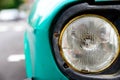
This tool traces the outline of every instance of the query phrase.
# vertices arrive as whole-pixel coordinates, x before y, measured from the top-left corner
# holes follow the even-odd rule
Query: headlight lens
[[[59,44],[61,52],[60,52],[65,61],[72,69],[82,72],[98,72],[103,70],[109,67],[114,61],[117,57],[119,53],[119,34],[117,30],[113,24],[110,21],[103,17],[98,15],[89,14],[85,14],[87,15],[84,15],[76,17],[67,23],[63,29],[60,35],[59,42]]]

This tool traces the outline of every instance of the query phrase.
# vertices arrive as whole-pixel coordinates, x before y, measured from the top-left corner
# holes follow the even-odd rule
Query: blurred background
[[[26,78],[25,65],[25,61],[24,63],[25,58],[23,49],[24,32],[28,25],[27,22],[27,18],[29,14],[32,4],[35,1],[33,0],[0,0],[0,80],[24,80]]]

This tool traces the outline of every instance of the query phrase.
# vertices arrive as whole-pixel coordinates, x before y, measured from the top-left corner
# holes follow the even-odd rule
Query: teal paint
[[[68,78],[64,76],[64,75],[58,68],[55,62],[52,51],[51,50],[51,46],[49,42],[49,29],[51,25],[52,21],[57,13],[66,5],[76,1],[77,0],[36,0],[35,5],[33,5],[33,8],[29,17],[29,19],[28,21],[31,27],[28,29],[27,29],[25,37],[25,49],[26,63],[27,77],[29,78],[34,77],[35,79],[36,80],[68,80]]]
[[[32,68],[31,61],[30,50],[29,45],[26,34],[25,32],[24,41],[24,51],[26,52],[24,52],[26,56],[25,57],[26,61],[25,59],[26,67],[26,73],[27,77],[31,78],[32,76]]]
[[[34,77],[35,79],[33,80],[69,80],[59,69],[56,64],[54,59],[53,54],[51,50],[51,46],[49,42],[49,29],[51,26],[52,21],[59,11],[66,5],[76,1],[82,1],[80,0],[36,0],[31,11],[28,21],[30,25],[30,26],[27,30],[25,34],[24,42],[25,46],[24,48],[25,52],[26,62],[26,69],[27,77],[29,78]],[[104,0],[95,0],[98,1],[106,1]]]

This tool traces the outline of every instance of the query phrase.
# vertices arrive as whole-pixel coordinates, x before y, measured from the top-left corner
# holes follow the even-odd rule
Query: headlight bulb
[[[67,23],[63,29],[60,35],[59,42],[60,50],[61,50],[60,52],[62,56],[65,61],[71,68],[80,72],[87,72],[85,73],[92,72],[99,72],[109,67],[114,61],[117,57],[119,53],[119,34],[117,30],[113,24],[107,19],[101,16],[92,14],[88,14],[80,16],[74,18]]]

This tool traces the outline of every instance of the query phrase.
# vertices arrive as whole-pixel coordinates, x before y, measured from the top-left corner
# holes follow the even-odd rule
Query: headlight
[[[92,72],[98,72],[103,70],[107,68],[114,62],[117,57],[119,53],[119,34],[117,30],[113,24],[110,21],[103,17],[98,15],[91,14],[88,14],[84,15],[76,17],[67,23],[63,29],[60,35],[59,42],[60,50],[60,54],[61,52],[62,57],[69,66],[73,69],[80,72],[87,72],[85,73]]]

